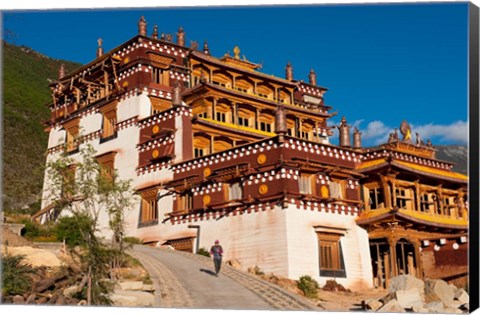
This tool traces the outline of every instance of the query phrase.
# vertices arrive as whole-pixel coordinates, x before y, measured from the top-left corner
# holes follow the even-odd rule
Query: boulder
[[[448,307],[453,308],[454,308],[458,309],[462,307],[462,305],[463,305],[465,304],[457,300],[455,300],[451,302],[449,306],[448,304]]]
[[[398,313],[404,313],[405,311],[405,310],[394,298],[377,310],[377,312]]]
[[[469,303],[469,296],[467,292],[462,288],[456,290],[454,298],[462,303],[462,304]]]
[[[448,306],[453,301],[455,296],[455,292],[450,285],[446,282],[442,280],[425,280],[425,294],[433,297],[441,301]]]
[[[433,301],[435,302],[431,302],[425,305],[425,308],[427,308],[429,313],[443,313],[444,311],[444,307],[443,302],[439,301]]]
[[[409,275],[401,275],[390,279],[390,282],[388,290],[391,292],[395,292],[401,290],[409,290],[415,288],[417,288],[422,296],[423,296],[424,289],[425,285],[423,281],[413,276]]]
[[[24,304],[25,302],[25,300],[23,296],[19,295],[14,295],[16,296],[13,296],[12,300],[14,304]]]
[[[69,287],[64,289],[63,291],[63,295],[66,297],[71,297],[80,291],[80,286],[76,285]]]
[[[423,302],[418,288],[411,288],[413,289],[405,290],[399,290],[395,292],[395,296],[397,301],[403,308],[407,308],[410,309],[414,307],[418,308],[423,306]]]
[[[380,301],[382,304],[386,304],[390,301],[394,299],[395,299],[395,293],[393,292],[394,293],[390,293],[380,299]]]
[[[154,306],[155,298],[153,294],[146,292],[138,291],[134,291],[116,290],[109,296],[114,306],[140,307],[149,306]]]
[[[368,310],[377,311],[380,307],[384,304],[377,299],[371,299],[364,301],[365,308]]]
[[[233,259],[226,262],[226,263],[232,267],[236,269],[241,269],[241,265],[239,261],[237,259]]]
[[[36,294],[34,293],[31,294],[27,297],[26,304],[32,304],[34,303],[36,298]]]
[[[142,291],[144,285],[142,281],[127,281],[123,282],[118,282],[118,286],[120,290],[127,291]]]

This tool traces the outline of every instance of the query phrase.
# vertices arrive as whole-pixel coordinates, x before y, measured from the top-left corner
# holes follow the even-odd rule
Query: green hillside
[[[44,56],[26,47],[18,47],[2,41],[3,65],[3,111],[2,115],[3,123],[3,210],[14,210],[24,208],[32,205],[38,209],[38,203],[40,199],[43,180],[43,169],[48,138],[44,130],[43,122],[49,119],[50,110],[44,105],[50,101],[50,94],[49,83],[57,79],[59,66],[64,63],[67,73],[82,65],[54,59]]]

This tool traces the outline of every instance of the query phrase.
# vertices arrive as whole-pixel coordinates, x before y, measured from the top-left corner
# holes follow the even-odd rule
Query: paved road
[[[147,270],[156,288],[156,301],[155,306],[161,307],[184,308],[196,308],[254,310],[320,310],[305,299],[292,294],[255,276],[239,271],[224,264],[218,278],[214,273],[214,268],[211,259],[203,256],[187,253],[141,246],[135,246],[132,253],[143,265]]]

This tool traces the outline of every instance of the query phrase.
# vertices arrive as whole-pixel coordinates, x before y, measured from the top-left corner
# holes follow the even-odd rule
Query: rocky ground
[[[403,275],[391,279],[388,292],[386,295],[381,298],[366,299],[362,303],[363,309],[368,311],[401,313],[406,312],[454,314],[468,313],[469,307],[469,295],[463,288],[459,288],[442,280],[427,279],[423,281],[411,276]]]
[[[61,244],[52,247],[42,248],[19,236],[4,227],[0,227],[2,238],[1,250],[2,258],[6,255],[24,255],[23,263],[32,266],[35,270],[31,277],[32,283],[30,290],[20,295],[7,295],[1,297],[1,303],[8,304],[36,304],[65,305],[86,305],[87,303],[82,297],[81,291],[85,289],[86,279],[82,274],[78,263]],[[112,284],[113,292],[108,296],[115,306],[153,306],[154,296],[153,292],[155,290],[149,279],[148,274],[142,266],[132,258],[128,267],[113,270],[112,275],[116,280],[104,279]]]

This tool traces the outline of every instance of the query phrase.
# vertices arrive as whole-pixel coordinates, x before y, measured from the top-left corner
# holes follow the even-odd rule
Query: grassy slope
[[[51,59],[25,47],[19,47],[3,42],[3,57],[3,111],[2,115],[3,123],[3,203],[4,210],[18,209],[39,201],[43,180],[43,172],[48,136],[44,131],[43,122],[49,119],[50,110],[44,105],[50,101],[49,79],[54,81],[58,76],[58,70],[61,64],[65,63],[66,73],[67,73],[82,65],[64,61]]]

